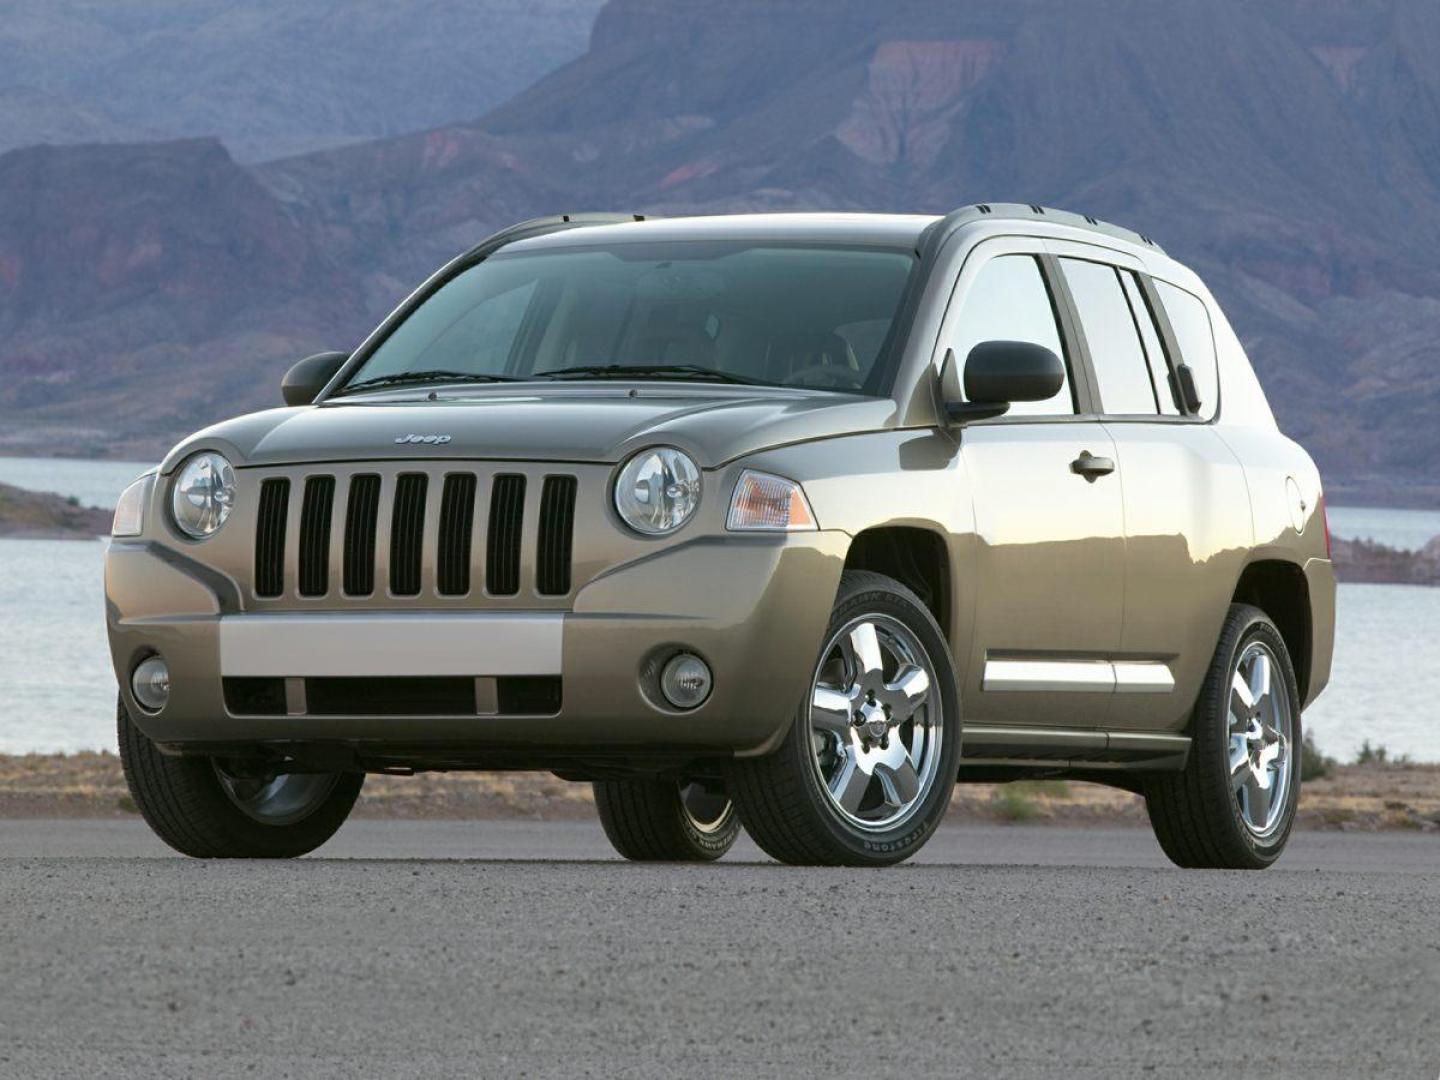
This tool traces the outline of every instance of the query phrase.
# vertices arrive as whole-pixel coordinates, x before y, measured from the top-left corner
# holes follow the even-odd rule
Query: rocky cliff
[[[1207,276],[1245,339],[1285,429],[1312,448],[1328,477],[1353,494],[1429,484],[1440,461],[1440,262],[1440,66],[1440,6],[1397,0],[1208,0],[1182,5],[1123,0],[974,0],[961,4],[852,0],[612,0],[597,18],[589,52],[476,120],[243,168],[204,143],[18,152],[0,159],[0,445],[33,445],[62,433],[89,447],[152,447],[222,414],[271,403],[284,364],[312,349],[349,346],[428,269],[493,228],[532,214],[601,208],[673,213],[779,208],[946,209],[975,200],[1011,199],[1073,208],[1142,229]]]

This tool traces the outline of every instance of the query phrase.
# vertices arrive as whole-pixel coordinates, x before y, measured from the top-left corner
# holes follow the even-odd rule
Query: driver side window
[[[963,383],[963,365],[971,350],[980,343],[995,340],[1019,341],[1042,345],[1064,361],[1066,357],[1051,297],[1037,259],[1030,255],[1015,254],[995,257],[983,266],[968,288],[952,331],[949,346],[954,352]],[[1014,403],[1006,415],[1073,415],[1076,411],[1067,363],[1064,383],[1056,395],[1044,401]]]

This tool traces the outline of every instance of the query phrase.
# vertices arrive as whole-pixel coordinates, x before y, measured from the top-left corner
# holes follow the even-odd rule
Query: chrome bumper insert
[[[220,674],[230,677],[458,676],[559,675],[562,671],[563,614],[554,613],[440,613],[418,614],[391,612],[380,614],[293,614],[224,616],[220,620]]]

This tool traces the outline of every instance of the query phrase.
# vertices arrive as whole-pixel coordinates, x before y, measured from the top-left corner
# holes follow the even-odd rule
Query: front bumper
[[[467,754],[518,753],[537,761],[553,750],[557,760],[591,752],[663,751],[684,754],[760,754],[776,746],[804,694],[835,596],[850,538],[842,532],[817,532],[773,537],[701,536],[605,571],[576,592],[568,610],[310,610],[303,614],[244,611],[240,592],[214,571],[162,543],[112,541],[106,564],[107,617],[113,661],[126,706],[145,735],[170,748],[194,750],[260,744],[343,743],[382,758],[387,747],[440,747]],[[292,692],[286,715],[241,715],[227,708],[224,678],[285,678],[291,687],[309,677],[474,677],[479,687],[476,715],[312,715]],[[681,649],[703,656],[714,672],[714,690],[700,708],[680,714],[647,688],[659,663]],[[510,715],[485,708],[485,681],[514,676],[557,676],[561,703],[551,715]],[[149,715],[132,699],[128,675],[151,653],[160,653],[171,667],[171,696],[163,711]]]

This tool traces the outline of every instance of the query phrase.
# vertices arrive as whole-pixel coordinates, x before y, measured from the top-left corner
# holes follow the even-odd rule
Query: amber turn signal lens
[[[727,519],[727,529],[734,531],[795,531],[814,530],[818,527],[812,511],[800,485],[791,480],[765,473],[745,471],[737,484]]]

